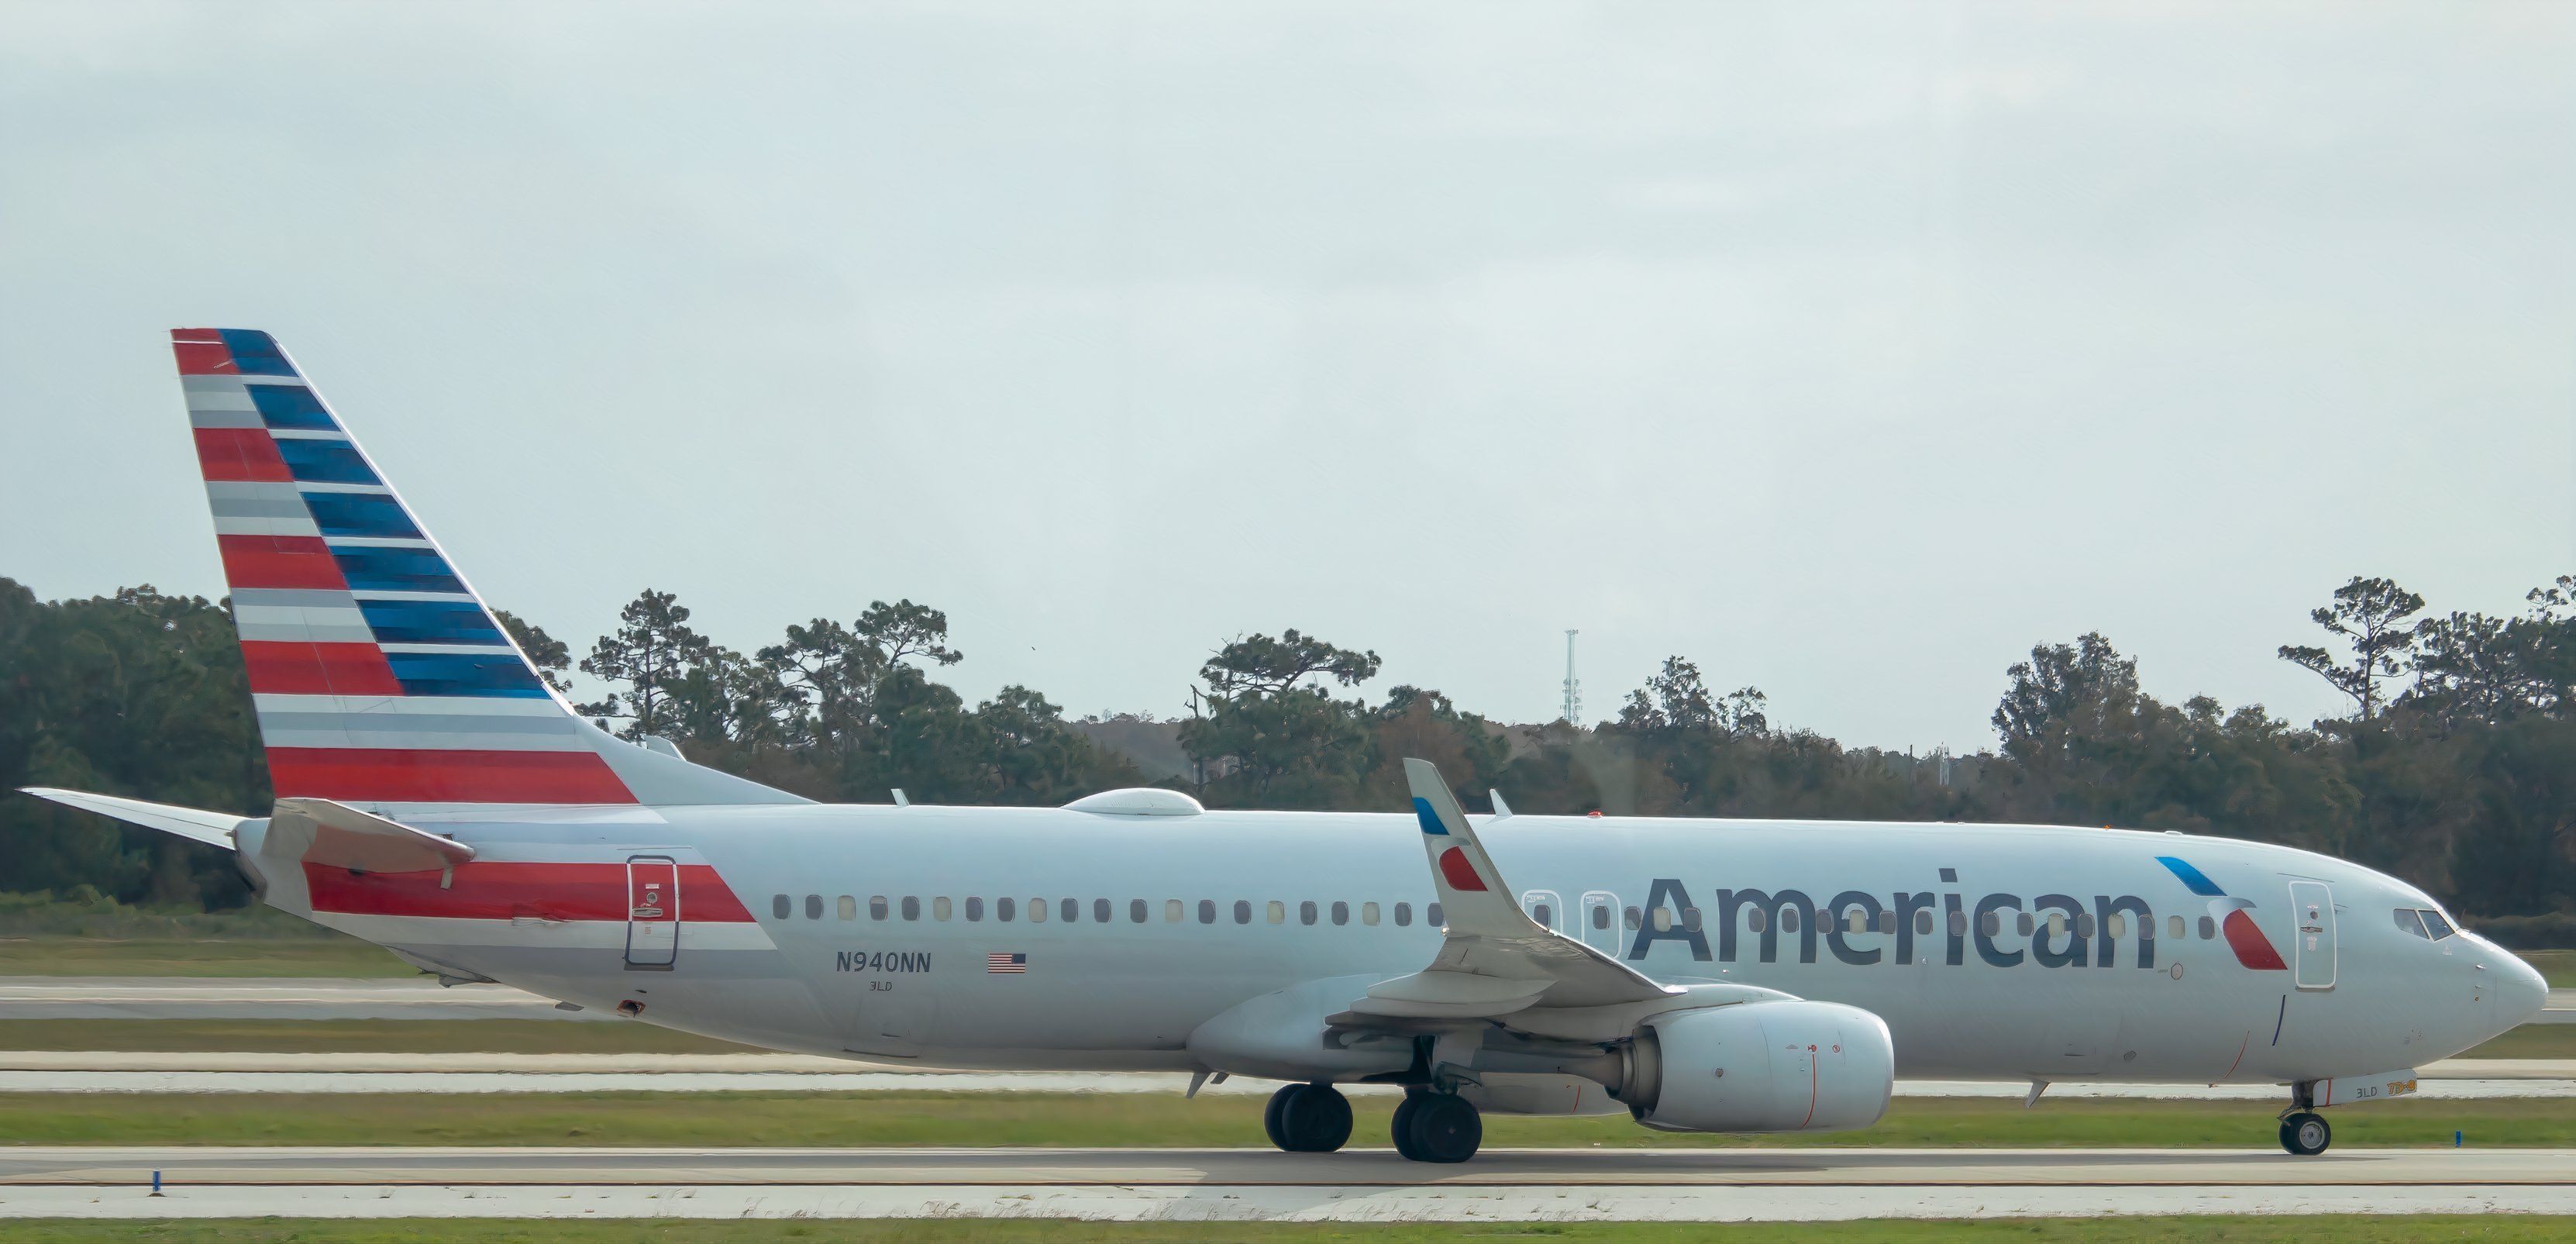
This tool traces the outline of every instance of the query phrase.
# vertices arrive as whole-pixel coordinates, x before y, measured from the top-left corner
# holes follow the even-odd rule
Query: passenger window
[[[1700,909],[1694,906],[1684,908],[1682,912],[1682,920],[1685,929],[1692,932],[1700,932],[1702,925],[1702,917]]]
[[[1319,913],[1317,905],[1311,900],[1301,901],[1300,908],[1300,920],[1302,924],[1310,926],[1316,923]]]
[[[1849,933],[1864,933],[1869,931],[1867,914],[1863,908],[1856,907],[1849,909],[1847,925]]]
[[[2106,917],[2103,924],[2104,933],[2108,938],[2116,940],[2126,935],[2126,920],[2123,914],[2115,912]]]
[[[856,902],[854,896],[843,895],[836,898],[836,913],[839,919],[845,921],[850,921],[856,919]]]
[[[1436,928],[1445,924],[1442,904],[1433,901],[1426,907],[1426,922]]]
[[[1286,913],[1284,902],[1277,900],[1269,900],[1266,905],[1266,919],[1269,924],[1284,924]]]
[[[2025,912],[2018,914],[2015,922],[2017,934],[2023,936],[2029,936],[2034,930],[2034,919],[2030,913]]]
[[[1590,908],[1590,926],[1596,930],[1607,930],[1610,925],[1610,911],[1607,905],[1595,904]]]
[[[1799,931],[1801,924],[1799,910],[1795,908],[1781,908],[1779,917],[1781,931],[1791,933]]]
[[[979,897],[970,897],[965,900],[964,909],[965,918],[970,922],[979,922],[983,919],[984,909],[984,901]]]
[[[1948,934],[1953,937],[1965,937],[1968,932],[1968,921],[1965,912],[1953,910],[1948,914]]]
[[[1399,927],[1409,927],[1412,921],[1412,913],[1411,904],[1404,902],[1399,902],[1394,905],[1393,913],[1395,925]]]
[[[995,900],[995,915],[998,922],[1009,922],[1015,920],[1016,906],[1014,899],[1003,897]],[[1043,910],[1042,902],[1039,909]]]
[[[1216,907],[1213,900],[1201,899],[1198,904],[1198,919],[1201,924],[1213,924],[1216,920]]]
[[[1759,933],[1766,931],[1770,919],[1764,909],[1757,907],[1747,908],[1747,927],[1750,932]],[[1659,920],[1659,928],[1668,930],[1669,924]],[[1663,909],[1658,908],[1659,917],[1663,914]]]
[[[952,914],[952,903],[950,898],[943,896],[933,897],[932,904],[933,917],[935,921],[942,922],[948,921]]]
[[[2064,913],[2054,911],[2049,914],[2047,923],[2050,937],[2063,937],[2067,931],[2067,923]]]
[[[1623,908],[1623,923],[1627,931],[1636,931],[1640,929],[1642,924],[1642,911],[1637,907],[1632,905]]]
[[[906,921],[917,921],[920,917],[920,904],[917,896],[905,896],[901,901],[901,916]]]
[[[1337,901],[1331,904],[1330,912],[1332,923],[1336,926],[1344,926],[1348,924],[1350,913],[1349,906],[1346,901]]]
[[[1034,898],[1028,901],[1027,912],[1031,923],[1043,923],[1048,919],[1049,902],[1041,898]],[[1007,908],[1002,917],[1008,919]],[[1006,903],[1010,900],[1001,900]]]
[[[1930,936],[1933,932],[1933,913],[1928,910],[1918,910],[1915,914],[1915,932],[1917,936]]]
[[[2186,923],[2184,917],[2177,915],[2168,916],[2167,931],[2169,940],[2180,941],[2186,939]]]
[[[2212,940],[2216,936],[2217,928],[2216,922],[2212,917],[2204,915],[2198,918],[2198,929],[2200,940]]]
[[[1364,902],[1361,909],[1361,919],[1364,926],[1374,927],[1380,923],[1380,908],[1376,902]]]
[[[1532,905],[1531,911],[1532,919],[1540,925],[1552,929],[1553,925],[1553,914],[1551,905],[1543,902]]]
[[[1990,938],[2000,934],[2003,926],[1998,912],[1989,911],[1984,914],[1980,923],[1983,934]]]
[[[872,921],[883,921],[888,919],[891,910],[889,900],[884,896],[871,896],[869,903],[870,917]]]
[[[1669,932],[1673,926],[1673,913],[1669,907],[1659,906],[1652,911],[1652,921],[1656,932]],[[1757,908],[1752,918],[1756,922],[1755,931],[1759,931],[1760,914]]]
[[[2424,910],[2419,913],[2432,940],[2441,940],[2453,935],[2456,931],[2444,915],[2436,910]]]
[[[1149,915],[1149,906],[1145,899],[1133,899],[1130,903],[1129,912],[1131,923],[1141,924],[1147,922]],[[1178,914],[1176,910],[1173,914],[1177,920]]]
[[[774,897],[773,904],[773,914],[775,918],[782,920],[792,918],[793,902],[790,896],[783,894],[779,894]]]
[[[1234,922],[1239,925],[1248,925],[1252,917],[1252,909],[1249,900],[1236,900],[1233,906]]]
[[[1093,918],[1095,923],[1110,923],[1113,918],[1113,906],[1110,900],[1098,897],[1093,904]],[[1144,917],[1140,903],[1138,909],[1136,918],[1140,923]]]
[[[810,920],[820,920],[823,915],[823,903],[821,895],[807,895],[804,904],[806,918]]]
[[[2075,918],[2074,924],[2077,934],[2082,937],[2089,938],[2093,937],[2095,932],[2095,919],[2090,913],[2079,913]]]
[[[1170,923],[1180,923],[1184,917],[1184,904],[1182,900],[1170,899],[1165,902],[1165,922]]]

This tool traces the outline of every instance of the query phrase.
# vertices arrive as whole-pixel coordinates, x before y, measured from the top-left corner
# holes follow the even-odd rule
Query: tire
[[[1481,1142],[1481,1116],[1473,1104],[1453,1094],[1438,1094],[1423,1098],[1412,1114],[1409,1130],[1413,1149],[1407,1156],[1419,1161],[1448,1164],[1463,1162],[1474,1156]]]
[[[1282,1120],[1286,1105],[1294,1095],[1302,1091],[1305,1086],[1297,1084],[1289,1084],[1282,1087],[1272,1094],[1265,1106],[1263,1124],[1267,1137],[1274,1146],[1284,1151],[1293,1151],[1287,1134],[1283,1129]]]
[[[2331,1142],[2331,1127],[2322,1116],[2311,1112],[2296,1112],[2283,1119],[2280,1130],[2280,1141],[2285,1151],[2295,1156],[2315,1156],[2326,1151]]]
[[[1328,1082],[1297,1086],[1299,1092],[1285,1101],[1281,1116],[1281,1129],[1294,1152],[1327,1153],[1337,1151],[1348,1141],[1353,1125],[1353,1113],[1347,1098]]]
[[[1409,1092],[1396,1108],[1390,1122],[1390,1130],[1394,1146],[1401,1157],[1414,1161],[1425,1161],[1418,1151],[1412,1138],[1412,1124],[1423,1097]]]

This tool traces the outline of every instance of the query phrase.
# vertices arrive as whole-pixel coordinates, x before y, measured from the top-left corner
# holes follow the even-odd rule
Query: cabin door
[[[2315,991],[2330,990],[2335,986],[2337,974],[2337,952],[2334,907],[2329,885],[2316,881],[2292,881],[2289,886],[2294,918],[2294,978],[2297,989]]]
[[[680,899],[676,861],[668,856],[633,856],[627,862],[627,884],[629,907],[626,964],[633,969],[666,969],[675,965],[680,916]]]

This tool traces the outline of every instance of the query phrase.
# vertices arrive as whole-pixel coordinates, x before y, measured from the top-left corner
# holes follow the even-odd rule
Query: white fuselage
[[[768,1048],[955,1067],[1193,1069],[1192,1031],[1235,1005],[1306,981],[1421,971],[1442,942],[1415,819],[1402,815],[1215,811],[1191,816],[1104,816],[1064,809],[813,806],[537,811],[507,822],[488,812],[412,818],[477,850],[449,887],[378,902],[366,877],[265,877],[268,901],[437,965],[604,1011],[632,1003],[645,1021]],[[1901,1075],[1924,1077],[2282,1082],[2402,1069],[2467,1050],[2539,1009],[2538,977],[2507,953],[2467,933],[2434,940],[2400,931],[2394,911],[2436,907],[2418,890],[2364,868],[2294,849],[2197,836],[2052,827],[1523,816],[1477,819],[1477,833],[1527,908],[1663,983],[1737,982],[1869,1009],[1889,1025]],[[550,910],[539,886],[521,903],[486,882],[514,862],[678,888],[667,928],[598,910]],[[2227,911],[2243,910],[2282,965],[2250,968],[2223,928]],[[2159,857],[2181,860],[2213,897]]]

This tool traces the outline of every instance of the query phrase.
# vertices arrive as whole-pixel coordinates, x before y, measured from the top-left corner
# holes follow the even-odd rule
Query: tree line
[[[1473,808],[1500,787],[1518,812],[2060,823],[2185,830],[2308,847],[2407,877],[2469,916],[2556,937],[2576,932],[2576,575],[2531,590],[2521,613],[2427,615],[2424,599],[2385,579],[2354,578],[2313,613],[2316,643],[2281,645],[2277,655],[2331,683],[2349,711],[2304,725],[2200,695],[2171,705],[2142,691],[2136,665],[2099,632],[2038,646],[2004,672],[1992,750],[1950,759],[1848,747],[1813,731],[1780,725],[1759,688],[1716,689],[1692,660],[1672,656],[1604,722],[1506,726],[1461,707],[1439,691],[1402,684],[1371,698],[1381,659],[1293,629],[1223,642],[1205,661],[1185,712],[1165,727],[1189,759],[1188,772],[1163,779],[1216,807],[1379,810],[1402,807],[1402,757],[1435,760]],[[645,590],[584,653],[506,612],[500,619],[552,686],[568,693],[575,668],[602,691],[577,707],[627,738],[666,737],[694,760],[820,800],[883,802],[897,786],[921,802],[1044,805],[1145,778],[1034,689],[1013,685],[972,706],[936,676],[961,660],[942,611],[908,601],[873,603],[850,622],[817,618],[746,654],[701,635],[673,594]],[[226,604],[135,587],[108,597],[47,602],[0,578],[0,783],[57,785],[252,812],[271,800]],[[214,853],[29,799],[0,799],[0,849],[14,890],[90,888],[123,901],[225,907],[245,900],[241,883]]]

